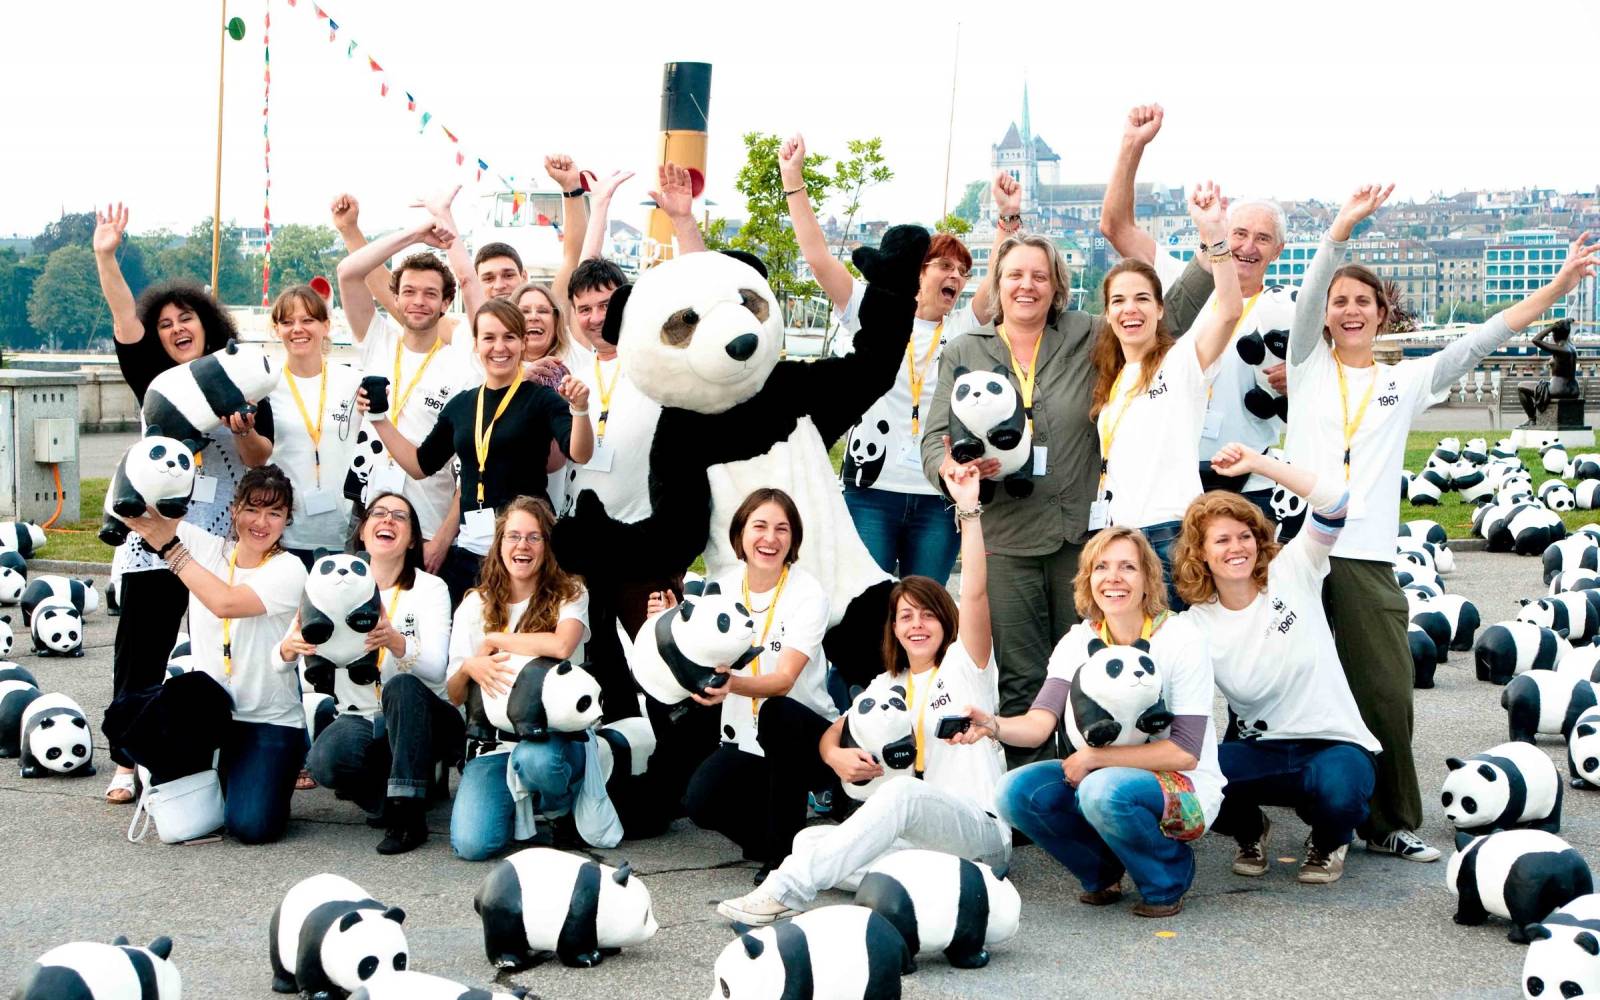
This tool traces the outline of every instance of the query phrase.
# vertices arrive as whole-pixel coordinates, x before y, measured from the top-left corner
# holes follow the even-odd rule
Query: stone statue
[[[1550,356],[1551,373],[1549,378],[1533,383],[1525,383],[1517,387],[1521,405],[1528,417],[1528,426],[1534,426],[1553,401],[1558,403],[1558,410],[1567,410],[1572,404],[1561,406],[1560,401],[1575,400],[1579,417],[1576,424],[1582,425],[1581,390],[1576,376],[1577,352],[1570,342],[1571,320],[1563,319],[1536,335],[1531,343]]]

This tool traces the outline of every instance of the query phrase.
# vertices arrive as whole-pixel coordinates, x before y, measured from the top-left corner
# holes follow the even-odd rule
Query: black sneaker
[[[1413,832],[1405,830],[1396,830],[1383,837],[1366,840],[1366,849],[1370,852],[1389,854],[1394,855],[1406,860],[1418,862],[1434,862],[1442,856],[1440,850],[1429,845]]]

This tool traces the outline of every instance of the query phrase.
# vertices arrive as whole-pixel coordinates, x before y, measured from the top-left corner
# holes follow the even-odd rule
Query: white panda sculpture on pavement
[[[22,711],[20,744],[21,760],[20,776],[24,778],[40,777],[50,774],[69,776],[89,776],[96,773],[92,760],[93,737],[80,706],[66,694],[50,693],[33,700]]]
[[[522,969],[536,962],[539,952],[553,952],[568,967],[593,967],[608,953],[647,942],[658,930],[649,891],[626,863],[618,869],[558,850],[537,847],[519,851],[496,863],[481,884],[473,903],[482,922],[486,955],[491,963],[501,969]]]
[[[1507,712],[1510,739],[1534,744],[1538,735],[1560,735],[1565,742],[1577,720],[1585,711],[1596,706],[1596,689],[1591,681],[1573,678],[1559,671],[1535,670],[1513,678],[1502,692],[1501,703]]]
[[[1453,757],[1446,759],[1447,775],[1440,793],[1446,818],[1458,829],[1476,834],[1514,828],[1536,828],[1559,834],[1563,784],[1552,761],[1543,751],[1527,743],[1511,741],[1464,759]]]
[[[131,946],[126,937],[119,936],[110,944],[76,942],[58,946],[40,956],[24,973],[12,995],[12,1000],[182,1000],[182,981],[180,973],[170,960],[172,941],[166,937],[158,937],[146,947]]]
[[[150,425],[143,437],[127,449],[119,460],[103,503],[104,519],[97,536],[107,545],[118,546],[126,540],[129,530],[124,519],[144,515],[153,506],[162,517],[180,520],[187,512],[194,485],[195,472],[194,451],[199,442],[186,442],[163,436],[159,427]]]
[[[49,603],[65,604],[71,606],[81,617],[99,609],[99,598],[91,579],[78,579],[55,574],[46,574],[35,577],[29,582],[20,599],[24,624],[30,623],[35,610],[40,606]]]
[[[1528,672],[1554,671],[1571,645],[1551,630],[1519,619],[1491,625],[1478,636],[1474,649],[1477,680],[1504,685],[1514,677]]]
[[[1551,630],[1564,637],[1573,645],[1586,644],[1600,633],[1600,605],[1590,599],[1587,591],[1559,593],[1534,600],[1523,599],[1517,618]]]
[[[989,964],[988,947],[1010,940],[1018,931],[1022,901],[1013,883],[1000,877],[986,864],[935,851],[914,849],[896,851],[873,862],[855,894],[855,905],[865,906],[885,917],[899,931],[914,959],[942,951],[953,968],[978,968]]]
[[[1000,462],[999,474],[1009,495],[1020,498],[1030,496],[1034,487],[1029,474],[1032,457],[1032,438],[1027,415],[1021,398],[1007,376],[1007,370],[1001,365],[990,371],[972,371],[957,365],[951,390],[949,431],[952,458],[963,463],[990,457]],[[991,478],[981,485],[980,499],[986,501],[994,496],[995,484]]]
[[[628,655],[628,665],[636,681],[648,696],[667,705],[676,705],[709,687],[720,687],[727,683],[727,675],[716,673],[715,666],[728,663],[732,671],[741,668],[762,652],[751,643],[755,635],[754,618],[734,596],[722,594],[718,583],[707,583],[699,595],[687,595],[677,604],[646,620]]]
[[[52,601],[35,608],[30,628],[33,650],[36,655],[47,656],[82,657],[83,624],[81,614],[72,606]]]
[[[6,670],[7,676],[0,680],[0,758],[14,758],[20,756],[22,716],[27,707],[42,695],[32,677],[19,669],[15,671]]]
[[[840,747],[863,749],[885,769],[883,774],[863,782],[842,782],[841,786],[848,796],[858,801],[865,801],[886,781],[898,776],[910,776],[915,763],[916,749],[913,721],[907,704],[905,684],[885,675],[856,695],[845,717],[845,725],[840,734]]]
[[[493,991],[470,987],[438,976],[407,970],[408,971],[377,975],[351,994],[349,1000],[523,1000],[532,995],[525,987],[512,987],[510,992]]]
[[[254,414],[255,404],[268,396],[279,383],[281,369],[261,348],[230,340],[225,348],[161,372],[149,384],[141,407],[145,427],[159,427],[168,436],[177,440],[198,442],[202,449],[209,441],[209,436],[228,416]]]
[[[14,646],[14,635],[11,625],[11,619],[9,615],[0,615],[0,657],[9,656]]]
[[[13,605],[18,604],[26,587],[28,569],[26,560],[14,550],[0,549],[0,605]]]
[[[1578,716],[1567,738],[1567,754],[1571,784],[1578,788],[1600,788],[1600,709],[1591,708]]]
[[[1600,542],[1586,532],[1579,532],[1551,543],[1541,554],[1544,581],[1548,584],[1557,576],[1566,572],[1584,569],[1594,571],[1600,568]]]
[[[1526,1000],[1549,1000],[1600,996],[1600,896],[1591,893],[1572,900],[1527,930],[1529,944],[1523,967],[1522,986]]]
[[[30,522],[0,522],[0,551],[16,551],[25,559],[32,559],[45,546],[47,538],[42,528]]]
[[[1524,829],[1499,832],[1461,842],[1447,864],[1447,885],[1458,900],[1455,922],[1464,925],[1482,925],[1491,914],[1510,920],[1509,941],[1527,944],[1529,928],[1545,919],[1556,908],[1593,891],[1591,872],[1580,854],[1559,837],[1544,831]]]
[[[409,946],[402,926],[405,915],[399,908],[386,908],[353,882],[335,874],[325,873],[307,877],[290,888],[275,910],[269,925],[269,947],[273,992],[340,998],[385,971],[403,971],[408,965]]]
[[[902,995],[900,977],[915,968],[909,948],[895,927],[884,917],[865,906],[833,905],[810,910],[771,925],[744,931],[721,952],[714,965],[711,1000],[785,1000],[807,996],[835,1000],[898,1000]]]
[[[1078,667],[1071,681],[1069,700],[1070,716],[1067,720],[1067,733],[1074,748],[1137,745],[1171,725],[1173,718],[1162,697],[1162,684],[1145,640],[1139,638],[1131,646],[1109,645],[1094,637],[1087,645],[1088,658]]]

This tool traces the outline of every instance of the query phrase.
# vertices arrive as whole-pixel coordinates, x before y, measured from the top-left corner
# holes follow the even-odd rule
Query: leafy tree
[[[338,262],[346,254],[335,230],[325,225],[286,224],[274,228],[271,261],[271,290],[273,294],[293,285],[306,283],[318,275],[328,278],[336,286],[334,272]],[[259,288],[260,259],[253,258],[255,266],[252,272]]]
[[[945,233],[957,236],[964,236],[970,232],[973,226],[972,222],[956,214],[952,213],[947,215],[935,225],[935,231],[939,233]]]
[[[967,183],[962,197],[952,214],[969,222],[976,222],[980,216],[982,194],[988,186],[988,181],[978,180]]]
[[[227,304],[255,304],[259,302],[259,260],[253,265],[241,253],[241,231],[237,226],[227,225],[221,233],[217,298]],[[196,224],[180,245],[164,247],[158,251],[156,272],[163,278],[184,277],[203,285],[210,283],[212,240],[212,221],[208,218]]]
[[[32,252],[46,258],[61,246],[72,245],[89,246],[96,223],[93,211],[92,212],[63,213],[55,222],[47,224],[43,231],[32,240]]]
[[[69,244],[60,247],[50,254],[28,300],[28,318],[40,341],[49,350],[86,348],[112,333],[111,316],[100,293],[93,253],[88,246]]]
[[[861,206],[861,196],[868,187],[890,181],[894,175],[881,154],[881,136],[866,140],[847,140],[847,149],[850,156],[835,163],[834,186],[845,200],[843,211],[846,216],[842,231],[847,240]],[[840,257],[844,256],[845,247],[843,240],[835,253]]]
[[[1437,318],[1441,323],[1447,321],[1455,323],[1482,323],[1485,318],[1485,311],[1482,303],[1458,301],[1446,302],[1438,312]]]
[[[12,248],[0,248],[0,343],[11,347],[32,346],[37,343],[37,335],[28,317],[28,301],[36,281],[44,267],[46,257],[36,254],[21,258]]]
[[[788,314],[793,300],[820,294],[821,289],[814,281],[797,277],[797,266],[801,258],[798,242],[787,222],[787,211],[778,164],[781,141],[777,135],[752,132],[744,134],[747,157],[734,186],[746,199],[746,219],[742,227],[728,242],[729,247],[755,253],[768,267],[768,283]],[[818,209],[832,182],[820,169],[826,158],[817,154],[809,154],[802,170],[814,209]],[[715,235],[720,236],[722,228],[718,226]]]

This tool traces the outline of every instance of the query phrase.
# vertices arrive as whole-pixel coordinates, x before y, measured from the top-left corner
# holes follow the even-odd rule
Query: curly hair
[[[427,251],[418,251],[407,256],[393,271],[390,281],[391,294],[398,295],[404,274],[408,271],[431,271],[440,275],[442,283],[441,298],[446,303],[453,301],[457,291],[456,281],[448,265],[436,255]]]
[[[226,347],[229,341],[238,337],[238,331],[229,313],[199,285],[189,279],[179,278],[160,282],[150,286],[138,298],[136,310],[140,324],[146,335],[135,345],[125,345],[136,353],[149,355],[148,361],[153,371],[159,373],[177,364],[165,350],[157,333],[160,312],[168,305],[176,305],[195,314],[204,332],[204,354],[211,354]]]
[[[1144,589],[1142,607],[1145,616],[1152,618],[1167,610],[1166,588],[1163,583],[1162,567],[1156,552],[1141,531],[1132,527],[1120,525],[1103,529],[1085,543],[1079,557],[1077,574],[1074,579],[1074,603],[1079,616],[1086,621],[1101,621],[1103,616],[1094,598],[1091,580],[1094,567],[1109,547],[1116,542],[1125,539],[1134,543],[1138,551],[1137,559]]]
[[[1256,560],[1250,576],[1260,591],[1266,589],[1269,565],[1282,546],[1275,539],[1272,525],[1256,505],[1237,493],[1214,489],[1191,501],[1183,517],[1182,528],[1173,553],[1173,574],[1175,589],[1190,606],[1206,603],[1218,596],[1215,581],[1205,558],[1206,534],[1212,521],[1218,518],[1228,518],[1244,524],[1256,540]]]
[[[1091,357],[1096,374],[1091,400],[1090,418],[1096,418],[1109,401],[1110,392],[1127,361],[1109,318],[1102,316]],[[1130,396],[1145,391],[1167,352],[1176,343],[1163,318],[1157,321],[1154,344],[1141,362],[1139,383],[1126,390]],[[1102,285],[1102,301],[1109,301],[1112,281],[1123,273],[1135,273],[1146,279],[1154,293],[1156,304],[1164,307],[1163,289],[1158,274],[1152,266],[1136,259],[1125,259],[1108,271]]]
[[[520,633],[549,632],[555,630],[561,605],[576,599],[583,591],[581,580],[560,568],[549,548],[549,541],[555,521],[555,515],[549,504],[539,498],[520,496],[508,503],[497,519],[493,542],[488,556],[483,560],[479,584],[474,590],[483,602],[483,629],[486,633],[506,630],[510,608],[513,603],[510,574],[502,550],[507,521],[513,513],[525,513],[534,518],[545,541],[540,547],[535,573],[532,596],[524,613],[512,631]]]
[[[569,338],[566,330],[565,317],[550,288],[545,284],[534,281],[527,281],[517,287],[509,296],[510,300],[520,308],[523,297],[531,292],[541,295],[548,303],[552,312],[551,328],[552,332],[550,347],[545,356],[559,358],[567,353]]]

